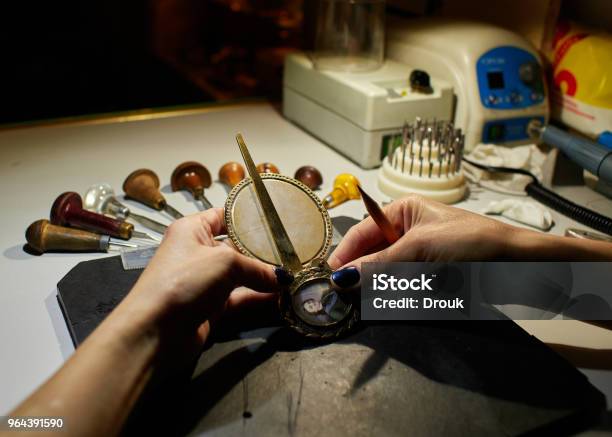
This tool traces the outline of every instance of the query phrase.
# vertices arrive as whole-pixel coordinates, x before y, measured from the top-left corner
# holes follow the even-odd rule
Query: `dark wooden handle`
[[[323,179],[321,173],[315,167],[311,166],[302,166],[295,172],[294,178],[298,180],[308,187],[313,190],[317,189],[323,183]]]
[[[173,191],[186,190],[190,191],[192,194],[203,193],[203,189],[210,187],[212,182],[212,178],[208,170],[200,163],[192,161],[188,161],[177,166],[173,172],[171,178],[171,186]]]
[[[70,252],[93,251],[105,251],[105,248],[101,247],[101,236],[91,232],[54,225],[43,219],[33,223],[27,228],[25,236],[29,246],[38,253],[42,253],[50,251],[66,251]]]
[[[130,198],[157,210],[162,210],[166,203],[166,200],[159,190],[160,183],[157,175],[152,170],[146,169],[140,169],[131,173],[124,182],[123,189],[126,195]]]
[[[52,207],[50,217],[52,224],[60,226],[69,226],[125,239],[129,239],[133,230],[133,225],[123,221],[82,209],[82,200],[79,194],[75,192],[67,192],[60,195],[55,201]]]

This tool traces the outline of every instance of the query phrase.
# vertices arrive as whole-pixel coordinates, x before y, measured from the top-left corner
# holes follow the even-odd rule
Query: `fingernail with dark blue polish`
[[[360,281],[360,275],[359,270],[355,267],[349,267],[344,269],[338,270],[331,274],[331,278],[336,285],[341,288],[346,288],[354,286]]]
[[[280,285],[288,285],[292,283],[294,279],[294,278],[293,274],[289,271],[281,267],[275,267],[274,270],[277,280]]]

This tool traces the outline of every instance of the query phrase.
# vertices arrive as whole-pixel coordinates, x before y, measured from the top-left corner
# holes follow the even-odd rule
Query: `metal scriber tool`
[[[66,192],[57,197],[52,206],[50,214],[50,220],[52,224],[60,226],[68,226],[100,233],[127,240],[133,237],[140,238],[144,238],[159,242],[159,238],[134,230],[134,225],[128,222],[109,217],[84,209],[81,196],[75,192]]]
[[[292,244],[279,216],[251,157],[243,138],[241,134],[237,134],[236,139],[246,166],[249,175],[253,183],[254,189],[270,231],[280,259],[282,266],[295,274],[303,269],[302,264]]]
[[[102,214],[106,214],[111,215],[123,220],[130,219],[135,221],[150,229],[163,235],[167,229],[167,226],[149,218],[132,212],[129,208],[118,200],[112,187],[108,184],[98,184],[90,187],[84,195],[84,207],[89,210]]]

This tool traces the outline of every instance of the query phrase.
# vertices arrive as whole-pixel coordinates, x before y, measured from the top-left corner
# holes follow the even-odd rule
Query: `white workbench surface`
[[[162,182],[162,191],[170,204],[187,214],[198,210],[183,193],[171,193],[168,186],[170,174],[178,163],[188,160],[197,160],[208,166],[214,176],[222,164],[231,160],[241,161],[233,136],[242,131],[256,162],[270,161],[278,165],[282,173],[292,175],[299,166],[309,164],[316,166],[325,177],[321,194],[329,193],[334,176],[343,172],[355,173],[367,191],[380,201],[387,200],[376,188],[376,170],[365,171],[284,119],[272,106],[263,103],[192,110],[147,117],[129,117],[99,120],[87,123],[69,123],[0,131],[0,198],[2,202],[2,226],[0,232],[0,290],[0,415],[5,414],[54,372],[73,350],[72,345],[55,297],[57,282],[80,261],[108,256],[104,254],[47,254],[36,257],[23,252],[25,228],[33,221],[48,217],[51,204],[58,194],[65,191],[84,192],[92,183],[109,182],[120,193],[123,180],[133,169],[147,167],[156,171]],[[547,342],[612,350],[612,332],[579,322],[568,321],[520,322],[523,328]],[[612,203],[584,188],[574,188],[571,193],[581,197],[573,199],[611,214]],[[592,381],[610,397],[612,390],[612,371],[586,371]],[[363,216],[364,208],[360,202],[349,202],[331,211],[332,215]],[[482,192],[457,206],[475,210],[498,196],[492,193]],[[222,206],[226,196],[225,188],[216,182],[206,193],[213,205]],[[556,225],[552,232],[561,234],[566,227],[577,224],[553,212]],[[135,203],[126,201],[134,211],[164,221],[164,217]]]

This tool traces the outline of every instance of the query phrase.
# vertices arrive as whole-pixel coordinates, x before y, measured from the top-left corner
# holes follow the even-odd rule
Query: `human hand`
[[[363,262],[424,261],[458,261],[481,260],[508,257],[510,242],[526,231],[483,216],[413,195],[397,200],[383,208],[385,214],[401,237],[398,241],[391,245],[387,243],[382,233],[371,217],[352,227],[330,257],[329,262],[330,266],[335,269],[348,265],[360,268]]]
[[[161,336],[173,336],[173,342],[183,338],[196,348],[204,343],[209,334],[211,322],[218,320],[225,311],[236,311],[243,307],[251,307],[259,303],[276,301],[274,293],[278,287],[276,277],[272,268],[260,261],[246,257],[235,250],[228,243],[215,241],[214,236],[226,233],[222,208],[216,208],[178,220],[169,227],[154,257],[120,307],[131,309],[142,308],[161,331]],[[242,285],[252,290],[234,290]]]

